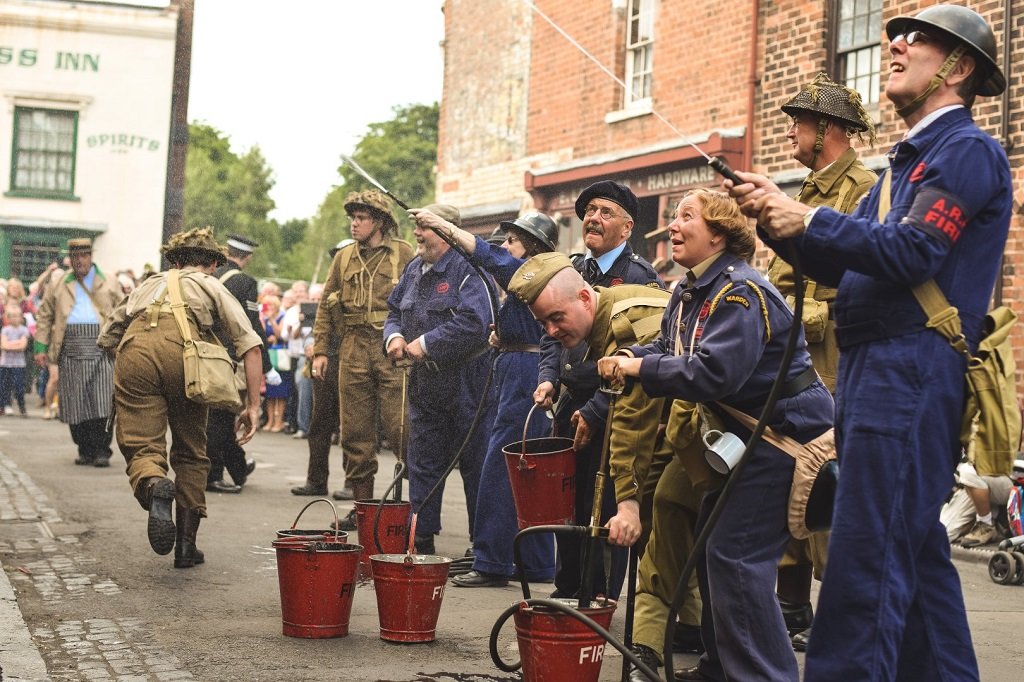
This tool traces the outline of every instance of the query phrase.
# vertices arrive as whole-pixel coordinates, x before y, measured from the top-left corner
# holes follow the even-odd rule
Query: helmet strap
[[[901,118],[905,118],[919,109],[935,90],[944,82],[946,78],[966,51],[965,46],[961,44],[956,47],[948,56],[945,61],[924,91],[911,102],[905,106],[897,109],[897,113]]]
[[[824,136],[829,122],[826,116],[820,115],[818,117],[816,131],[816,135],[811,164],[812,170],[823,148],[824,144]]]

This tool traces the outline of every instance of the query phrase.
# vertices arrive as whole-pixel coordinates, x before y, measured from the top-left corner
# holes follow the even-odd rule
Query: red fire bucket
[[[574,618],[549,607],[523,606],[514,613],[515,622],[524,682],[551,682],[569,680],[576,682],[598,682],[606,643],[604,638]],[[605,599],[579,611],[593,620],[605,630],[609,629],[616,602]],[[557,600],[575,608],[578,602],[574,600]]]
[[[371,556],[372,570],[377,599],[380,628],[380,638],[387,641],[409,643],[434,641],[436,627],[452,558],[431,555],[376,554]]]
[[[374,537],[374,525],[378,513],[379,499],[355,501],[357,529],[360,542],[364,548],[360,560],[366,575],[371,572],[370,557],[375,554],[399,554],[404,553],[411,506],[407,501],[385,500],[380,510],[380,520],[377,526],[380,548],[376,547]]]
[[[272,544],[276,552],[282,612],[283,634],[291,637],[314,638],[342,637],[348,634],[348,624],[362,549],[361,545],[347,544],[336,531],[303,531],[294,529],[301,516],[313,503],[322,502],[330,506],[337,526],[338,518],[336,509],[330,500],[321,497],[306,504],[298,514],[290,530],[277,532],[279,537]],[[331,541],[325,541],[322,535],[331,534]],[[299,533],[296,535],[281,535],[287,533]]]
[[[304,638],[326,638],[346,636],[359,566],[361,546],[344,543],[311,541],[302,543],[291,537],[273,541],[276,552],[282,610],[283,635]]]
[[[505,446],[502,451],[504,455],[516,509],[519,528],[523,529],[539,525],[562,525],[572,523],[574,516],[574,494],[576,474],[576,457],[572,439],[557,437],[526,439],[527,427],[524,426],[523,440]],[[533,412],[532,407],[527,417],[527,425]]]

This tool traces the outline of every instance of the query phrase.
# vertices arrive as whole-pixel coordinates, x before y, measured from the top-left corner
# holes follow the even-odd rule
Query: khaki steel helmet
[[[908,33],[916,25],[938,29],[954,42],[963,44],[976,60],[977,66],[987,77],[978,89],[978,94],[984,96],[993,96],[1001,94],[1006,86],[1006,80],[997,63],[995,36],[990,26],[983,17],[973,10],[959,5],[939,4],[925,8],[914,16],[897,16],[886,23],[886,31],[890,41],[897,35]]]
[[[871,143],[875,142],[874,122],[864,108],[858,91],[831,80],[826,73],[818,73],[812,82],[800,90],[798,94],[781,106],[781,110],[789,116],[795,116],[801,112],[808,112],[818,117],[825,116],[837,122],[848,130],[858,134],[866,133]]]
[[[390,199],[378,190],[367,190],[350,192],[345,201],[344,206],[345,211],[350,217],[355,210],[360,209],[368,210],[374,216],[382,220],[384,224],[382,231],[386,234],[396,234],[399,226],[391,212]]]

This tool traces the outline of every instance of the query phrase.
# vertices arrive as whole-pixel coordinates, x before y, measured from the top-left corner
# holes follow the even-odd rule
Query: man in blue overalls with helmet
[[[481,405],[480,419],[469,442],[465,446],[459,462],[469,518],[469,534],[472,539],[480,473],[492,421],[492,392],[483,393],[488,371],[487,340],[492,319],[491,304],[484,282],[470,264],[430,229],[417,226],[414,231],[418,255],[409,263],[388,300],[389,311],[383,331],[384,348],[393,361],[408,359],[414,362],[408,382],[408,445],[406,460],[409,470],[410,501],[414,512],[419,511],[414,541],[418,553],[434,554],[434,537],[441,529],[440,515],[443,485],[424,506],[424,498],[440,480],[452,458],[462,445]],[[449,205],[434,204],[426,208],[457,226],[460,222],[459,210]]]
[[[965,360],[942,335],[925,326],[925,315],[911,290],[933,279],[959,314],[970,350],[976,350],[1006,241],[1012,207],[1012,186],[1007,157],[998,143],[974,124],[970,110],[976,95],[995,96],[1005,90],[1005,79],[996,63],[995,35],[976,12],[960,6],[934,5],[911,17],[896,17],[887,23],[892,65],[885,91],[909,129],[906,137],[889,152],[891,168],[850,217],[821,206],[813,210],[786,197],[764,177],[740,172],[744,185],[725,184],[778,246],[778,240],[793,239],[809,277],[838,286],[835,310],[841,356],[837,392],[837,440],[841,470],[827,567],[806,661],[805,680],[978,680],[978,673],[959,582],[938,512],[953,482],[964,399]]]

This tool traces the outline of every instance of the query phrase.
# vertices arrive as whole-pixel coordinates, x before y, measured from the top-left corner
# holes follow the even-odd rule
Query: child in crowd
[[[8,406],[12,388],[22,417],[27,417],[25,402],[26,361],[26,351],[29,335],[20,306],[16,304],[9,304],[5,309],[5,323],[0,331],[0,414],[4,413]]]

